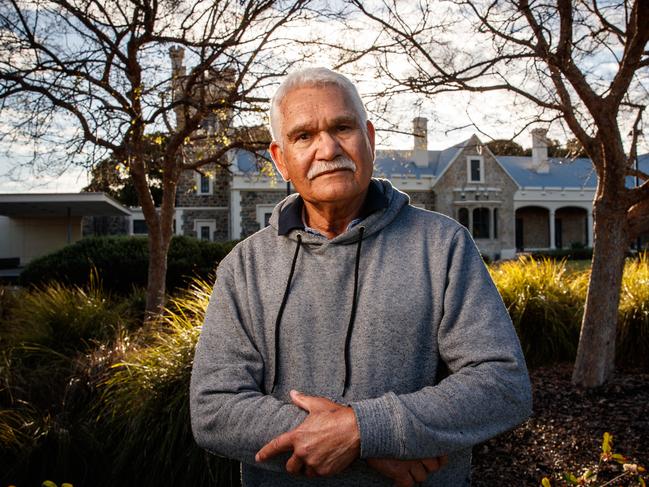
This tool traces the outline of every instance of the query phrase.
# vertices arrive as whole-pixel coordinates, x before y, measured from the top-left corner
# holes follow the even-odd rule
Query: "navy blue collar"
[[[288,204],[281,210],[278,221],[278,235],[286,235],[292,230],[297,229],[304,230],[304,223],[302,218],[302,214],[304,203],[302,198],[299,195],[295,200]],[[379,187],[379,183],[371,179],[365,200],[359,214],[358,218],[364,219],[376,211],[389,207],[389,203],[388,199],[383,193]]]

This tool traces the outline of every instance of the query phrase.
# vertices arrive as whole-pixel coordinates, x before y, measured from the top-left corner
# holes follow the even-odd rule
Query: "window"
[[[493,235],[494,239],[498,239],[498,209],[494,207],[493,214]]]
[[[213,181],[211,177],[207,174],[196,173],[196,193],[200,195],[205,195],[212,194],[213,190]]]
[[[216,224],[214,220],[194,220],[194,228],[197,239],[211,241],[213,239],[216,228]]]
[[[204,240],[210,240],[210,227],[207,225],[201,225],[199,228],[199,239]]]
[[[475,156],[467,158],[467,165],[468,181],[474,183],[480,183],[484,182],[484,158]]]
[[[489,226],[490,213],[488,208],[475,208],[473,211],[473,237],[477,239],[489,239],[489,232],[490,224]]]
[[[134,219],[133,222],[133,233],[134,235],[143,234],[147,234],[148,232],[148,228],[145,220],[143,219]]]
[[[256,206],[256,219],[260,229],[265,227],[269,225],[269,220],[272,214],[275,204],[260,204]]]

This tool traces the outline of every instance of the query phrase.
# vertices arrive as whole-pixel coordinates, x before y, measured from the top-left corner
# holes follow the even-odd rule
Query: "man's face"
[[[367,188],[373,171],[374,151],[374,128],[370,122],[363,126],[348,97],[343,89],[334,85],[321,87],[305,87],[294,89],[287,94],[279,107],[281,140],[273,142],[270,147],[271,154],[278,169],[285,179],[290,180],[304,200],[314,204],[325,203],[345,203],[363,195]],[[345,157],[355,164],[355,171],[349,169],[350,164],[343,161]]]

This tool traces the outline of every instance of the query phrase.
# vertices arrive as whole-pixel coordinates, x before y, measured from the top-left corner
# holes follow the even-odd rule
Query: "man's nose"
[[[316,157],[316,159],[331,160],[337,156],[341,155],[341,148],[339,143],[335,136],[326,131],[323,131],[319,133]]]

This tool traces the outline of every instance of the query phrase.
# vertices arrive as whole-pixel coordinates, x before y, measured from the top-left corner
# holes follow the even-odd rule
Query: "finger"
[[[436,457],[434,458],[423,459],[422,458],[421,463],[428,473],[436,472],[441,467],[439,458],[442,458],[440,457]]]
[[[291,433],[287,432],[273,439],[259,450],[254,458],[258,462],[263,462],[275,456],[279,453],[291,451],[293,448],[292,440],[293,440]]]
[[[333,409],[339,405],[327,399],[322,397],[307,395],[294,390],[289,393],[293,404],[310,413],[318,411],[324,411]]]
[[[425,481],[428,476],[428,472],[424,466],[422,462],[415,462],[410,468],[410,474],[416,482],[421,482]]]
[[[297,475],[301,474],[304,466],[304,462],[300,457],[295,454],[293,454],[289,459],[286,464],[286,469],[288,473],[293,475]]]

